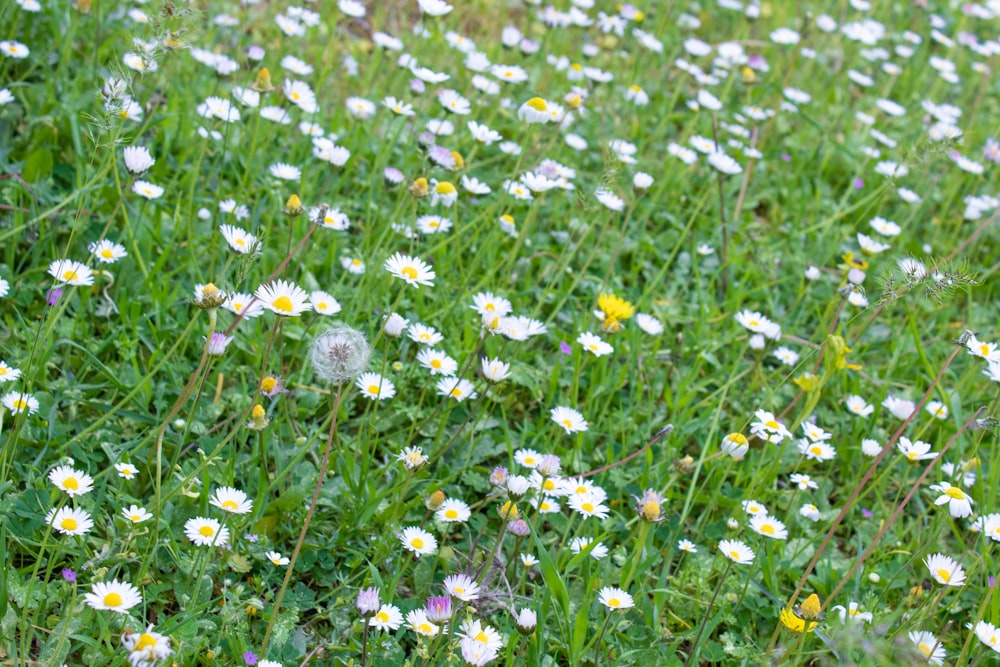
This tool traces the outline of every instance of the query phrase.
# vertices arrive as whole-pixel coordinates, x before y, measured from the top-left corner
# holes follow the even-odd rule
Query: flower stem
[[[717,597],[731,568],[733,561],[727,560],[726,567],[713,593],[703,619],[689,653],[683,664],[686,667],[696,655],[700,639],[708,623],[712,608]]]

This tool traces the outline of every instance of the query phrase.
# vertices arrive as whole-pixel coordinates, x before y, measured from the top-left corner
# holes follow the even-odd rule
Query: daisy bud
[[[518,632],[523,635],[529,635],[533,633],[537,623],[537,617],[535,612],[530,609],[523,609],[514,613],[516,625]]]
[[[253,408],[251,414],[251,420],[247,423],[247,427],[253,430],[263,430],[268,425],[269,421],[266,416],[266,413],[262,405],[256,404]]]
[[[404,318],[397,313],[393,312],[386,320],[383,329],[386,335],[395,338],[399,338],[410,323]]]
[[[864,282],[866,276],[865,272],[857,268],[852,267],[848,271],[847,278],[848,282],[854,285],[859,285]]]
[[[530,534],[530,528],[526,521],[522,519],[516,519],[507,523],[507,530],[516,536],[523,537]]]
[[[390,186],[394,186],[398,185],[404,181],[405,177],[403,173],[394,167],[386,167],[383,173],[386,181]]]
[[[749,341],[749,345],[751,349],[756,350],[760,350],[764,348],[766,343],[764,336],[761,334],[755,334],[750,337]]]
[[[661,521],[665,518],[662,514],[662,505],[665,499],[653,489],[650,489],[645,491],[641,498],[633,497],[638,503],[636,509],[640,517],[645,520],[651,522],[657,522]]]
[[[517,497],[523,496],[526,493],[530,486],[529,480],[525,477],[521,475],[510,476],[507,482],[507,488],[510,495]]]
[[[435,511],[440,508],[446,498],[445,494],[442,490],[438,490],[427,496],[424,503],[426,508],[431,511]]]
[[[274,89],[271,82],[270,71],[266,68],[262,68],[257,75],[256,79],[252,87],[256,92],[269,92]]]
[[[500,517],[505,520],[512,520],[518,518],[519,512],[517,505],[511,501],[506,501],[501,507],[499,511]]]
[[[456,151],[452,151],[451,155],[454,159],[454,166],[453,170],[458,171],[464,168],[465,164],[464,159],[461,154]]]
[[[321,379],[331,383],[339,383],[353,379],[362,373],[368,366],[370,348],[362,333],[349,327],[339,326],[328,330],[314,340],[310,352],[310,358],[315,374]]]
[[[450,595],[429,597],[426,604],[425,611],[428,618],[431,622],[440,624],[449,621],[452,616],[452,599]]]
[[[220,357],[224,355],[229,343],[234,339],[220,332],[214,332],[207,343],[207,354],[212,357]]]
[[[731,530],[735,530],[739,528],[739,522],[735,518],[731,518],[727,520],[727,527]]]
[[[750,67],[746,66],[741,70],[742,79],[744,83],[751,84],[756,81],[756,74]]]
[[[633,177],[633,186],[636,191],[640,192],[644,192],[648,190],[654,182],[652,176],[644,172],[637,172]]]
[[[427,178],[419,177],[409,187],[410,193],[416,198],[423,198],[429,195],[429,188]]]
[[[379,609],[381,605],[379,598],[379,589],[375,587],[365,589],[361,589],[358,593],[356,602],[356,606],[362,615],[365,617],[373,616]]]
[[[292,194],[286,202],[284,212],[290,216],[298,216],[305,212],[301,201],[297,194]]]
[[[194,304],[198,307],[207,310],[215,309],[222,305],[226,299],[226,295],[222,292],[213,284],[209,284],[196,286],[195,291],[195,299]]]
[[[559,458],[554,455],[544,455],[541,459],[536,469],[543,477],[553,477],[559,474],[561,466]]]

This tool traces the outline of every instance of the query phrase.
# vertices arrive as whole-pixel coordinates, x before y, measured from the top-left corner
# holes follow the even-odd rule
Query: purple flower
[[[384,177],[387,182],[392,185],[397,185],[401,183],[405,180],[404,174],[399,170],[393,167],[386,167],[384,170]]]
[[[432,622],[439,623],[448,621],[452,615],[452,603],[450,595],[434,597],[427,598],[426,611],[428,617]]]
[[[244,661],[245,665],[251,666],[258,664],[258,656],[250,650],[249,650],[244,653],[242,657]]]
[[[412,92],[419,94],[425,92],[426,87],[423,81],[418,79],[412,79],[410,83],[410,87]]]
[[[862,515],[866,518],[870,518],[874,516],[873,512],[872,512],[866,508],[861,508],[861,511]]]
[[[379,593],[379,589],[375,587],[365,589],[361,589],[357,594],[356,606],[363,616],[370,616],[375,614],[378,610],[380,606]]]
[[[265,55],[265,50],[261,47],[257,45],[251,45],[247,50],[247,57],[252,60],[259,61],[263,59]]]
[[[73,583],[77,581],[77,576],[74,570],[68,568],[62,570],[61,575],[65,581]]]
[[[46,296],[47,303],[51,306],[55,306],[61,297],[63,293],[62,288],[55,287],[47,291]]]
[[[569,355],[572,351],[571,345],[564,341],[560,341],[559,348],[561,353],[565,355]]]
[[[988,576],[988,587],[992,588],[996,583],[996,577],[992,576]]]
[[[522,519],[515,519],[507,524],[507,530],[517,536],[526,536],[530,534],[530,528],[526,521]]]
[[[859,177],[854,179],[853,183],[853,187],[856,189],[860,189],[864,187],[864,182],[862,178]]]
[[[790,155],[786,153],[782,153],[780,156],[781,160],[786,162],[790,162],[792,158],[791,155]]]
[[[254,543],[258,542],[258,535],[257,535],[253,533],[249,533],[245,535],[245,539],[249,542]]]
[[[208,356],[219,357],[225,354],[226,349],[233,339],[233,337],[226,336],[224,333],[216,332],[212,334],[207,347],[207,352]]]

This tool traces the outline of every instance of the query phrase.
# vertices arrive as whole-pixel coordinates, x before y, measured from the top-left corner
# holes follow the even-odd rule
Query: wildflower
[[[753,500],[745,500],[741,502],[742,509],[748,514],[752,516],[761,515],[766,515],[768,511],[765,505]]]
[[[750,525],[751,529],[759,534],[769,538],[782,540],[787,539],[788,535],[785,525],[780,521],[766,514],[759,514],[751,518]]]
[[[370,348],[363,334],[358,330],[345,326],[337,326],[322,333],[313,341],[310,351],[310,361],[318,378],[331,383],[338,383],[358,377],[357,385],[365,396],[374,399],[390,398],[396,393],[392,383],[376,374],[365,374],[361,372],[367,368],[370,355]],[[370,391],[372,386],[376,388],[374,392]]]
[[[227,295],[222,307],[238,315],[242,315],[244,319],[251,319],[260,316],[265,310],[263,304],[250,294],[240,293]]]
[[[930,452],[931,444],[918,440],[912,443],[906,436],[901,436],[897,443],[897,447],[902,455],[912,462],[933,459],[939,455],[935,452]]]
[[[665,502],[665,498],[653,489],[647,489],[641,498],[634,496],[633,497],[637,502],[636,510],[640,517],[645,520],[651,522],[658,522],[662,521],[666,518],[662,513],[662,506]]]
[[[453,10],[453,7],[442,0],[418,0],[419,7],[422,13],[434,17],[439,17],[449,13]]]
[[[18,379],[20,377],[21,373],[20,369],[9,366],[5,361],[0,360],[0,384]]]
[[[599,601],[605,606],[612,610],[624,610],[634,606],[634,602],[632,596],[620,588],[612,587],[603,587],[599,593]]]
[[[27,413],[29,415],[34,414],[39,408],[39,403],[35,397],[30,394],[22,392],[9,392],[0,399],[0,403],[9,411],[13,414]]]
[[[931,633],[926,631],[910,631],[908,634],[909,639],[913,642],[919,652],[925,656],[928,664],[935,665],[942,665],[946,655],[946,651],[939,640]]]
[[[284,556],[280,553],[275,551],[269,551],[264,554],[266,559],[270,561],[273,565],[278,566],[284,566],[290,564],[290,559]]]
[[[946,482],[942,482],[935,485],[931,485],[931,489],[939,492],[943,494],[935,500],[935,505],[948,505],[951,516],[958,518],[970,516],[973,512],[972,508],[973,502],[970,496],[963,491],[958,486],[953,486]]]
[[[416,359],[422,366],[429,369],[432,375],[442,375],[450,377],[454,375],[458,368],[458,363],[442,351],[424,348],[418,352]]]
[[[446,522],[465,522],[470,518],[471,514],[469,506],[463,501],[456,499],[446,499],[437,510],[435,515],[438,520]]]
[[[805,491],[818,488],[818,484],[807,474],[793,473],[790,476],[791,483],[797,486],[799,490]]]
[[[740,461],[744,458],[749,448],[748,439],[740,433],[735,432],[729,434],[724,437],[720,446],[720,450],[734,459],[732,460]]]
[[[782,442],[786,438],[792,437],[791,432],[782,424],[777,419],[770,411],[759,410],[754,414],[758,421],[751,423],[751,433],[756,436],[773,443],[777,444]]]
[[[152,158],[149,152],[145,147],[135,146],[125,147],[123,153],[126,169],[133,174],[140,174],[146,171],[155,164],[155,159]]]
[[[762,334],[768,338],[775,340],[780,339],[781,335],[780,326],[773,322],[756,311],[742,310],[735,315],[735,318],[738,323],[749,331]]]
[[[533,97],[520,106],[518,113],[518,119],[528,123],[546,123],[550,120],[549,105],[543,98],[537,97]]]
[[[132,523],[135,524],[141,523],[153,517],[153,515],[145,510],[146,509],[133,504],[130,507],[122,509],[122,513],[125,518]]]
[[[980,341],[974,333],[968,337],[965,345],[971,355],[982,358],[991,363],[995,363],[1000,362],[1000,351],[996,343]]]
[[[93,285],[94,280],[92,271],[85,265],[75,261],[67,259],[53,261],[49,266],[48,273],[55,279],[56,283],[63,284],[63,283],[76,286],[88,286]]]
[[[308,300],[308,294],[294,283],[282,280],[278,280],[267,285],[260,286],[255,293],[255,297],[261,302],[264,307],[279,315],[297,317],[302,313],[313,309]]]
[[[812,620],[807,621],[798,615],[795,610],[788,608],[784,608],[780,613],[779,619],[783,625],[794,632],[799,633],[809,633],[814,631],[819,622]]]
[[[559,406],[550,411],[551,419],[565,430],[568,435],[577,432],[587,431],[589,427],[588,423],[578,411],[568,407]]]
[[[245,665],[249,666],[253,666],[258,664],[258,656],[251,650],[247,650],[242,656]]]
[[[865,417],[871,415],[875,407],[867,403],[861,396],[855,395],[850,395],[845,400],[845,405],[850,412],[858,416]]]
[[[521,553],[519,556],[523,566],[526,568],[531,568],[540,561],[531,554]]]
[[[436,387],[439,395],[453,398],[459,402],[463,401],[470,398],[476,398],[478,394],[474,389],[474,385],[468,380],[452,377],[445,377],[438,381]]]
[[[592,538],[582,537],[575,537],[570,544],[570,549],[575,555],[588,550],[592,558],[596,560],[600,560],[607,556],[609,552],[608,548],[600,542],[595,542]]]
[[[836,454],[835,448],[824,442],[820,441],[813,442],[803,439],[798,442],[797,445],[801,453],[805,455],[806,459],[818,461],[823,461],[832,460]]]
[[[924,559],[924,563],[928,568],[932,577],[939,583],[944,585],[958,587],[964,584],[966,576],[961,564],[946,555],[940,553],[931,555]]]
[[[436,275],[429,265],[417,258],[396,253],[385,261],[385,269],[395,276],[416,287],[423,285],[432,286]]]
[[[894,397],[890,395],[883,399],[882,406],[889,410],[891,414],[897,418],[903,420],[908,419],[915,410],[915,404],[911,401],[905,399]]]
[[[598,501],[587,495],[578,495],[574,494],[569,499],[568,503],[569,507],[584,517],[587,518],[595,516],[601,519],[607,518],[608,514],[608,508]]]
[[[994,625],[984,621],[980,621],[974,626],[974,631],[978,639],[985,645],[990,648],[995,652],[1000,653],[1000,632]]]
[[[122,633],[120,638],[124,649],[129,652],[128,660],[134,667],[149,667],[173,654],[170,644],[170,638],[162,634],[152,631],[153,625],[149,624],[144,632],[134,633],[127,630]]]
[[[690,553],[697,553],[697,549],[696,545],[692,542],[686,539],[681,539],[678,543],[678,549],[685,552]]]
[[[233,250],[241,254],[249,254],[259,252],[260,246],[260,242],[254,235],[250,234],[242,229],[228,224],[222,224],[219,229],[226,241]]]
[[[443,585],[450,596],[465,602],[470,602],[479,598],[479,586],[470,576],[463,574],[448,575],[444,580]]]
[[[93,478],[82,472],[74,469],[67,465],[54,468],[49,474],[48,478],[56,487],[65,492],[71,497],[80,495],[84,495],[92,489],[93,485]]]
[[[650,315],[642,313],[636,314],[636,324],[646,333],[650,335],[659,335],[663,333],[664,329],[662,322],[656,318]]]
[[[162,196],[164,192],[164,188],[149,182],[141,180],[138,180],[133,183],[132,191],[148,200],[156,199]]]
[[[185,534],[192,542],[198,546],[222,546],[227,544],[229,540],[229,529],[222,526],[219,522],[214,519],[201,517],[195,517],[187,521],[184,526]]]
[[[93,526],[93,522],[88,513],[84,510],[67,507],[63,507],[58,509],[53,508],[46,514],[45,521],[56,531],[65,535],[82,535],[88,533]]]
[[[870,612],[861,612],[859,609],[859,602],[851,601],[846,609],[841,605],[837,605],[831,608],[831,611],[838,612],[842,623],[849,621],[853,622],[864,622],[871,623],[874,615]]]
[[[108,582],[100,582],[93,584],[90,593],[85,594],[85,600],[88,606],[97,610],[106,610],[124,613],[142,602],[141,594],[138,589],[128,583],[114,580]]]
[[[755,555],[752,549],[740,540],[722,540],[719,544],[720,551],[729,559],[738,564],[748,564],[753,562]]]
[[[396,606],[389,604],[382,604],[369,622],[371,626],[378,630],[385,631],[395,631],[402,625],[403,619],[401,612]]]
[[[484,624],[478,620],[467,620],[462,623],[458,636],[466,638],[475,641],[484,645],[494,653],[503,647],[503,641],[500,635],[495,629],[488,625]]]
[[[331,316],[340,312],[342,308],[339,302],[329,294],[320,290],[309,293],[309,300],[313,310],[319,314]]]
[[[503,362],[498,359],[489,359],[484,357],[481,362],[483,376],[492,382],[497,383],[507,379],[510,375],[510,364]]]
[[[814,522],[819,520],[820,516],[818,508],[812,504],[804,504],[799,511],[800,515]]]
[[[613,352],[614,348],[599,337],[588,332],[584,332],[579,335],[576,342],[581,344],[587,350],[597,357],[604,356]]]
[[[949,410],[946,404],[939,401],[930,401],[925,405],[925,410],[935,418],[943,420],[947,418],[949,414]]]
[[[215,491],[210,501],[210,504],[221,509],[226,512],[236,514],[246,514],[252,510],[252,501],[250,501],[245,493],[232,487],[224,486]]]
[[[596,199],[607,208],[616,212],[620,212],[624,210],[625,206],[625,201],[619,196],[607,189],[602,187],[597,189],[594,194]]]
[[[434,553],[437,549],[437,541],[434,536],[418,527],[406,527],[400,532],[398,537],[404,548],[412,552],[418,557]]]
[[[124,247],[107,239],[88,244],[88,249],[97,260],[102,263],[111,264],[124,257],[128,255]]]
[[[515,619],[515,624],[518,631],[524,635],[528,635],[533,632],[537,624],[537,616],[535,611],[530,609],[525,608],[518,611],[515,607],[511,612]]]

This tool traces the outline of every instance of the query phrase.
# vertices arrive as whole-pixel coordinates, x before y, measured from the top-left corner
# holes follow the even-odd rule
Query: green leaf
[[[532,531],[531,536],[538,550],[538,554],[539,562],[545,584],[553,595],[561,608],[565,619],[569,622],[569,599],[566,587],[555,567],[553,562],[547,550],[538,538],[536,534]]]
[[[22,177],[26,182],[35,183],[47,177],[52,172],[53,166],[53,158],[51,152],[46,149],[38,149],[29,155],[25,162],[22,173]]]

